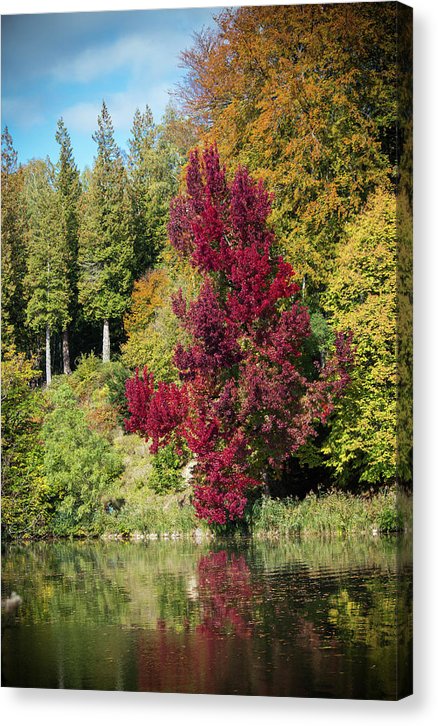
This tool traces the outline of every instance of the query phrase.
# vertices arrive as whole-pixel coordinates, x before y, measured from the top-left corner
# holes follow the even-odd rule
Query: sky
[[[192,45],[193,34],[205,27],[214,26],[214,16],[220,12],[220,8],[206,8],[8,15],[2,16],[2,129],[8,125],[21,164],[35,157],[57,160],[59,147],[55,140],[57,120],[62,116],[70,134],[76,162],[81,169],[92,163],[97,148],[91,137],[97,126],[97,117],[104,99],[112,116],[117,144],[126,148],[135,109],[149,105],[156,121],[160,120],[169,99],[169,92],[183,76],[184,72],[179,66],[179,53]]]

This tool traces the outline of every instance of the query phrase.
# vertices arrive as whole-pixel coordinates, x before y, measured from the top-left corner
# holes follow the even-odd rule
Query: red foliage
[[[153,439],[152,451],[168,441],[171,433],[184,439],[196,458],[195,505],[198,516],[220,524],[243,517],[249,489],[261,484],[268,467],[279,469],[288,457],[316,433],[315,425],[331,414],[335,397],[341,393],[348,381],[348,367],[351,362],[350,340],[344,336],[338,337],[335,355],[315,381],[308,380],[300,370],[301,347],[311,331],[308,310],[293,298],[298,292],[292,267],[273,251],[274,236],[267,224],[271,200],[262,183],[255,183],[244,168],[238,170],[232,184],[228,184],[216,148],[205,149],[201,160],[197,150],[191,154],[187,175],[187,193],[172,202],[169,235],[172,243],[205,278],[197,299],[188,304],[180,291],[173,301],[174,311],[193,341],[186,349],[179,345],[175,352],[175,363],[180,373],[181,386],[160,384],[155,392],[152,377],[145,370],[143,380],[136,377],[127,383],[127,394],[131,415],[126,427]]]
[[[125,421],[126,429],[131,432],[140,432],[147,438],[152,438],[151,452],[156,453],[159,447],[169,443],[172,433],[184,420],[187,414],[187,403],[184,388],[171,383],[169,384],[160,382],[157,390],[154,390],[153,373],[148,374],[146,367],[143,372],[143,378],[139,377],[137,368],[135,378],[126,380],[126,396],[131,417]]]

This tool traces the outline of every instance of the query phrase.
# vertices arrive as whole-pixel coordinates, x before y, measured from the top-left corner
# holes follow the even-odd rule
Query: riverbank
[[[403,491],[397,493],[395,487],[374,493],[356,495],[334,490],[326,493],[310,494],[302,500],[290,498],[280,500],[265,496],[256,501],[247,517],[232,530],[212,529],[196,518],[189,496],[157,495],[130,501],[118,511],[103,511],[96,515],[89,528],[78,529],[70,535],[77,538],[100,537],[107,539],[128,539],[141,540],[194,538],[201,540],[219,536],[251,536],[257,539],[275,539],[302,536],[354,537],[365,535],[379,536],[392,533],[412,531],[412,497]]]
[[[141,539],[251,535],[256,538],[270,538],[323,535],[338,537],[408,531],[412,530],[412,498],[407,494],[387,486],[375,491],[351,494],[336,488],[309,494],[303,499],[262,497],[254,501],[241,522],[214,528],[196,518],[192,500],[191,463],[187,452],[179,452],[170,444],[153,456],[148,445],[140,436],[123,431],[124,384],[128,373],[119,362],[104,364],[94,356],[83,357],[72,375],[55,377],[49,390],[28,387],[33,374],[6,364],[5,373],[10,375],[8,406],[14,412],[17,400],[25,400],[25,406],[18,409],[22,416],[5,436],[10,443],[4,457],[5,479],[2,497],[2,523],[4,539],[20,540],[100,537]]]

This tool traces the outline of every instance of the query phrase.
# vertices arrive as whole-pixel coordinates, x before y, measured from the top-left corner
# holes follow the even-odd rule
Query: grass
[[[126,435],[121,431],[113,437],[113,444],[123,458],[124,470],[118,483],[105,496],[107,502],[120,500],[124,502],[120,509],[111,513],[107,511],[100,511],[95,518],[95,533],[128,536],[135,534],[155,534],[160,535],[176,533],[180,535],[188,534],[203,526],[195,516],[194,510],[190,502],[190,490],[165,494],[157,494],[149,485],[153,467],[149,447],[142,438],[135,434]]]
[[[252,515],[252,532],[255,537],[282,537],[296,534],[313,535],[357,535],[367,533],[387,533],[412,529],[412,499],[404,492],[397,492],[395,487],[383,489],[376,494],[354,495],[334,490],[325,494],[310,494],[301,501],[292,498],[281,500],[264,497],[255,503]]]
[[[250,520],[250,534],[255,538],[288,538],[296,536],[359,536],[365,534],[386,534],[391,532],[412,531],[412,498],[392,487],[371,495],[357,495],[336,491],[318,495],[310,494],[301,501],[292,498],[281,500],[263,497],[254,504]],[[188,535],[200,528],[208,532],[208,526],[196,518],[187,492],[162,495],[152,493],[146,487],[136,490],[130,489],[125,504],[118,513],[101,512],[96,519],[96,534],[109,534],[123,536],[155,534],[161,536],[176,533],[181,536]],[[236,527],[236,535],[242,528]]]
[[[180,536],[190,534],[200,527],[200,522],[196,519],[192,505],[181,503],[175,495],[160,496],[149,495],[145,497],[131,498],[118,513],[101,513],[96,520],[97,533],[127,536],[138,534],[146,535],[155,534],[159,536],[176,534]]]

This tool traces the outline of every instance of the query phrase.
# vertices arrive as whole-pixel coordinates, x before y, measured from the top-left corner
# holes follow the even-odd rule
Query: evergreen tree
[[[156,254],[155,241],[153,237],[153,230],[149,228],[148,211],[148,201],[149,163],[156,135],[156,130],[152,114],[147,105],[143,114],[137,108],[134,117],[131,132],[131,137],[128,142],[129,148],[128,164],[129,178],[129,192],[131,211],[131,228],[133,240],[135,260],[134,269],[134,277],[139,277],[152,264]]]
[[[1,210],[2,254],[1,258],[2,288],[2,350],[14,346],[19,350],[24,351],[27,347],[25,324],[25,299],[23,282],[26,272],[26,256],[25,243],[26,225],[23,192],[24,173],[22,168],[17,165],[17,153],[13,146],[13,140],[6,126],[2,135],[1,191]]]
[[[71,315],[74,318],[77,311],[77,302],[78,268],[77,264],[79,223],[78,212],[78,205],[81,193],[81,188],[78,169],[74,160],[70,137],[61,117],[57,125],[56,140],[60,146],[60,153],[57,167],[56,186],[60,196],[65,228],[66,243],[69,253],[70,264],[69,268]],[[71,373],[70,360],[70,351],[68,329],[66,328],[62,331],[63,369],[66,374]]]
[[[128,306],[132,283],[133,247],[129,226],[129,211],[126,184],[126,175],[120,151],[115,141],[112,121],[104,101],[98,120],[98,131],[92,136],[97,145],[97,154],[87,190],[84,194],[79,239],[79,302],[83,305],[84,315],[89,321],[103,321],[103,336],[102,359],[108,362],[110,358],[110,331],[109,324],[111,319],[120,319]]]
[[[70,252],[66,243],[66,231],[60,196],[54,186],[54,169],[50,162],[34,161],[28,167],[26,173],[26,197],[29,220],[29,230],[27,244],[27,274],[25,280],[28,297],[26,313],[28,326],[38,333],[45,330],[46,344],[46,384],[51,385],[51,335],[54,330],[65,330],[71,319],[70,314],[71,295],[69,274],[70,262]]]
[[[163,127],[155,126],[150,108],[146,106],[145,110],[142,114],[138,108],[135,113],[129,144],[128,169],[129,173],[129,191],[131,210],[131,228],[134,245],[135,261],[134,274],[137,279],[146,272],[154,263],[167,237],[168,212],[170,201],[177,192],[179,176],[183,161],[175,145],[164,132]]]

